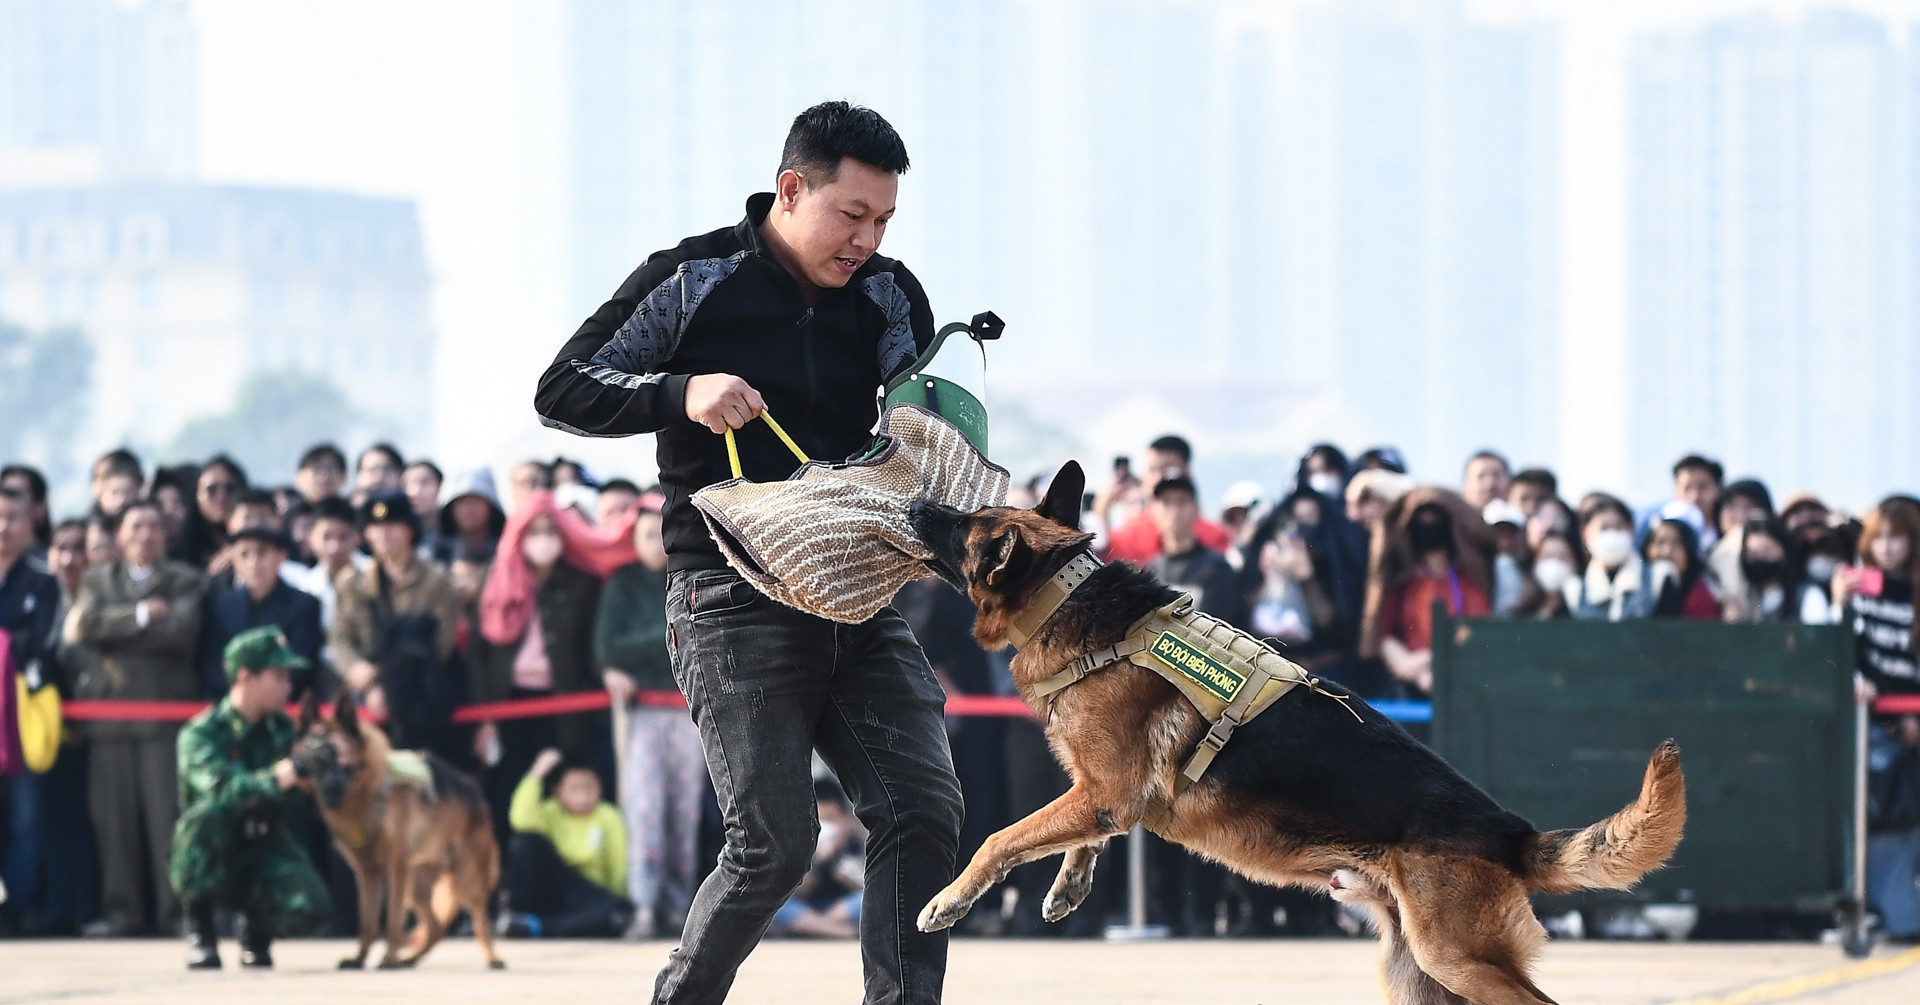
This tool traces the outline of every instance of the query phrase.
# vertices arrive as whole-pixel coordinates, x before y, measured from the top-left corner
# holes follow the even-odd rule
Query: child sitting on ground
[[[832,777],[815,780],[816,801],[820,830],[812,865],[796,891],[775,915],[770,927],[770,934],[852,939],[858,931],[864,880],[864,842],[868,832],[851,811],[841,786]]]
[[[618,937],[630,922],[634,910],[624,895],[627,882],[626,832],[619,811],[602,800],[599,778],[586,763],[566,760],[559,750],[543,750],[511,796],[509,822],[514,831],[503,887],[506,902],[496,925],[500,935],[512,937]]]

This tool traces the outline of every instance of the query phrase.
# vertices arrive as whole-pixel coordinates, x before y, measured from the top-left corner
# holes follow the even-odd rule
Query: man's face
[[[1154,486],[1162,479],[1176,474],[1181,475],[1189,474],[1187,462],[1176,452],[1150,449],[1146,453],[1147,469],[1143,486],[1146,491],[1151,492]]]
[[[164,531],[158,512],[151,507],[143,506],[128,511],[122,519],[117,538],[120,549],[126,560],[134,566],[143,567],[149,566],[160,557],[165,544]]]
[[[480,534],[486,530],[492,518],[493,510],[491,504],[485,499],[476,495],[467,495],[454,500],[450,507],[456,527],[463,534]]]
[[[403,565],[412,557],[414,544],[412,528],[407,524],[398,522],[382,522],[369,525],[364,531],[369,549],[380,562],[391,565],[398,564]]]
[[[1198,506],[1193,495],[1184,491],[1170,490],[1153,498],[1149,509],[1163,537],[1170,536],[1183,540],[1191,536],[1198,516]]]
[[[279,568],[286,559],[285,553],[277,547],[258,540],[245,540],[236,545],[233,555],[233,566],[236,582],[246,587],[256,596],[263,596],[270,591],[278,580]]]
[[[535,491],[545,488],[552,488],[551,479],[544,467],[536,463],[528,462],[515,467],[509,476],[509,511],[517,511],[525,498]]]
[[[1526,516],[1531,518],[1548,496],[1545,485],[1529,482],[1521,483],[1511,483],[1507,496],[1509,502]]]
[[[597,526],[604,527],[609,526],[637,508],[639,495],[623,488],[601,491],[596,504],[595,522]]]
[[[390,492],[400,488],[401,470],[384,451],[374,450],[361,455],[356,478],[356,488],[363,493]]]
[[[241,669],[234,679],[236,703],[243,714],[262,716],[276,709],[284,709],[291,694],[290,671],[282,666],[252,670]]]
[[[86,531],[86,558],[88,566],[105,565],[119,560],[121,556],[117,538],[98,523],[90,523]]]
[[[845,156],[833,181],[805,177],[794,171],[783,172],[776,183],[776,199],[769,218],[792,253],[795,266],[814,287],[842,288],[878,249],[895,210],[899,177],[893,173]]]
[[[332,518],[315,520],[307,536],[308,546],[317,561],[327,568],[336,569],[346,564],[358,542],[358,534],[352,525],[343,520]]]
[[[69,585],[77,583],[87,564],[85,528],[78,526],[69,526],[55,532],[48,548],[48,563],[51,571]],[[5,503],[0,501],[0,508],[4,508]]]
[[[28,508],[11,495],[0,495],[0,563],[7,564],[25,551],[31,541],[32,531],[31,515]]]
[[[139,496],[140,481],[129,473],[116,473],[108,476],[102,482],[98,500],[100,510],[107,515],[116,515]]]
[[[402,479],[403,490],[416,511],[424,517],[432,516],[437,510],[437,500],[440,492],[441,482],[432,469],[422,465],[413,465],[406,470]]]
[[[1720,487],[1707,470],[1692,467],[1682,469],[1675,478],[1675,499],[1693,504],[1702,514],[1710,514],[1719,497]]]
[[[330,456],[320,456],[295,473],[295,487],[310,502],[316,502],[323,498],[338,496],[345,481],[345,466]]]
[[[1494,499],[1507,497],[1510,486],[1510,476],[1505,465],[1496,458],[1480,457],[1471,461],[1467,466],[1464,477],[1462,495],[1471,504],[1477,508],[1483,508]]]

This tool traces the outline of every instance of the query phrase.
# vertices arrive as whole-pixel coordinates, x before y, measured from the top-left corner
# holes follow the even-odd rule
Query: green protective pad
[[[916,372],[892,390],[885,398],[885,405],[912,404],[936,413],[961,432],[981,455],[988,456],[988,418],[986,409],[979,399],[964,387],[946,378]]]

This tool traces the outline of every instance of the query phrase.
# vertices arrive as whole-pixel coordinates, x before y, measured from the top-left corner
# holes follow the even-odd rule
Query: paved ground
[[[339,972],[332,968],[345,943],[306,940],[275,947],[280,968],[272,973],[189,974],[181,967],[181,947],[171,941],[0,943],[0,1002],[232,1002],[515,1002],[643,1001],[669,943],[525,942],[503,944],[508,971],[485,972],[470,941],[443,945],[420,970],[407,972]],[[958,940],[954,945],[946,1000],[956,1005],[1070,1002],[1291,1005],[1381,1001],[1372,981],[1373,943],[1361,941],[1166,942],[1124,945],[1089,942]],[[1563,1003],[1728,1005],[1780,1001],[1859,1005],[1920,1001],[1920,952],[1883,949],[1864,964],[1848,962],[1835,948],[1800,944],[1636,944],[1612,942],[1562,942],[1549,946],[1538,977],[1543,988]],[[860,1000],[858,953],[851,943],[768,942],[747,962],[730,1002],[846,1005]]]

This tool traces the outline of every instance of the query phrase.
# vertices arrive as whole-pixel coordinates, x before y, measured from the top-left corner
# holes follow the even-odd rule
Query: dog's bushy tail
[[[1679,842],[1685,822],[1685,784],[1676,743],[1668,739],[1655,750],[1644,773],[1642,789],[1637,800],[1611,816],[1586,828],[1549,831],[1533,835],[1523,853],[1523,882],[1536,893],[1568,893],[1585,889],[1628,889],[1644,875],[1666,862]]]

